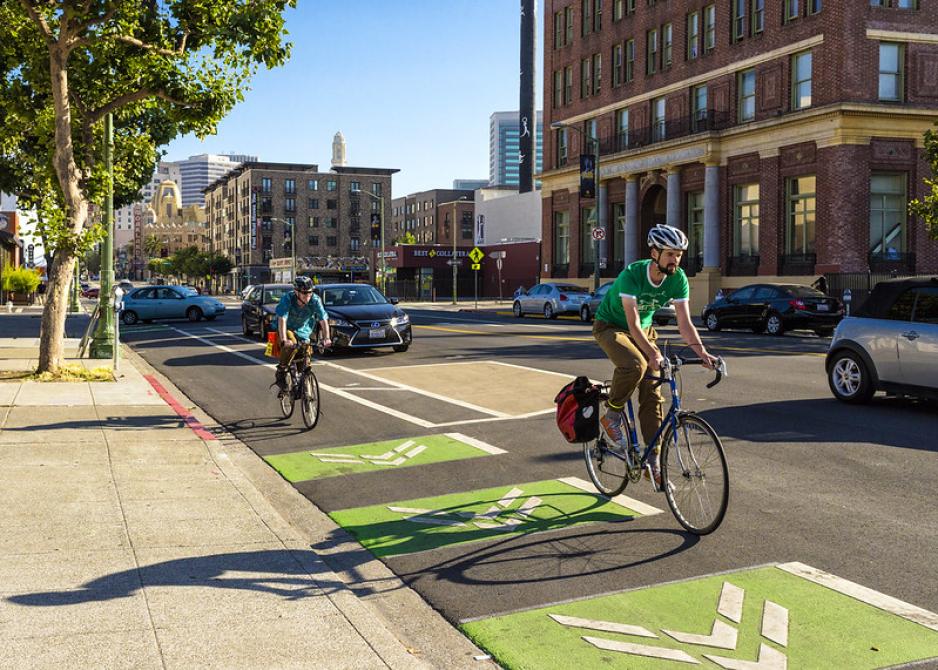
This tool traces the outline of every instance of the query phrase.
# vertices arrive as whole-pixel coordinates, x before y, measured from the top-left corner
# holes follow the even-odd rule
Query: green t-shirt
[[[689,300],[689,284],[684,271],[680,268],[672,275],[668,276],[657,286],[652,283],[649,277],[649,269],[652,259],[646,259],[629,264],[619,275],[604,297],[596,313],[596,319],[601,320],[628,330],[628,326],[622,304],[622,297],[633,297],[636,301],[640,319],[640,325],[644,330],[651,326],[653,314],[656,310],[671,301],[678,302]]]

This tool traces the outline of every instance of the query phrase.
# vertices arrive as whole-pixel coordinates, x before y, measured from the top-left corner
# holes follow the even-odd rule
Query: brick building
[[[474,194],[473,190],[455,189],[432,189],[393,199],[391,206],[391,225],[388,233],[393,240],[409,232],[413,234],[417,244],[453,244],[451,221],[455,219],[460,227],[457,236],[457,246],[473,246]]]
[[[703,0],[680,3],[656,0],[549,0],[545,21],[544,112],[549,135],[544,142],[542,277],[588,278],[593,271],[592,227],[605,226],[607,234],[599,255],[609,260],[600,274],[613,278],[625,264],[646,255],[645,237],[650,226],[663,221],[686,230],[692,243],[685,262],[700,301],[721,286],[738,286],[759,278],[802,282],[823,273],[874,271],[938,272],[938,243],[928,239],[922,222],[906,214],[908,201],[925,193],[923,178],[930,174],[922,153],[923,135],[938,116],[938,1],[929,0]],[[600,167],[596,201],[579,197],[579,154],[596,152],[588,137],[599,137]]]
[[[212,249],[231,258],[236,267],[227,288],[241,288],[247,285],[271,280],[270,264],[273,259],[291,257],[295,246],[298,272],[318,275],[323,279],[348,279],[350,272],[369,272],[371,213],[378,213],[383,201],[385,222],[390,211],[391,176],[397,169],[338,166],[327,172],[320,172],[317,165],[258,162],[247,162],[212,183],[205,191],[206,215],[209,227]],[[291,241],[291,232],[295,229],[296,238]]]

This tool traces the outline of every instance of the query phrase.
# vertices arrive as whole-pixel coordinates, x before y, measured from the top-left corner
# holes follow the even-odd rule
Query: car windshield
[[[573,285],[556,285],[556,287],[559,291],[573,293],[588,293],[590,292],[589,288],[581,286]]]
[[[804,286],[788,286],[787,289],[793,296],[800,297],[825,297],[824,293],[818,290]]]
[[[326,288],[323,291],[324,304],[326,307],[333,306],[362,305],[383,304],[387,302],[380,292],[370,286],[364,285],[359,286]]]
[[[178,287],[186,298],[187,297],[199,295],[197,291],[193,288],[187,287]]]
[[[289,291],[290,289],[286,287],[272,287],[264,290],[264,295],[263,304],[275,304],[279,303],[283,295]]]

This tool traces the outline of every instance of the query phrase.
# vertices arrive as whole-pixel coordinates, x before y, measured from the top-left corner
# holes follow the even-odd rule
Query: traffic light
[[[379,241],[381,238],[381,214],[377,212],[371,213],[371,239],[374,241]]]

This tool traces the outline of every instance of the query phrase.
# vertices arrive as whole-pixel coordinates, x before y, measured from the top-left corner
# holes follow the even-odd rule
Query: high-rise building
[[[692,300],[758,280],[805,284],[824,273],[829,281],[842,273],[930,273],[938,270],[938,242],[931,240],[922,221],[908,214],[908,202],[928,192],[923,180],[929,174],[922,141],[938,113],[938,77],[924,74],[938,59],[938,12],[915,0],[666,3],[617,1],[608,3],[549,0],[546,9],[544,76],[545,121],[550,129],[542,175],[543,210],[543,276],[586,281],[598,264],[603,277],[614,278],[626,264],[646,256],[648,228],[662,222],[685,230],[691,242],[682,264],[692,275]],[[579,189],[579,154],[599,153],[594,199]],[[606,230],[597,259],[591,231],[596,225]]]
[[[475,190],[489,186],[489,181],[485,179],[454,179],[452,188],[455,190]]]
[[[257,156],[239,155],[231,154],[227,155],[199,154],[178,162],[181,179],[182,205],[204,205],[204,191],[210,184],[245,162],[257,161]]]
[[[532,128],[532,124],[526,119],[519,119],[519,112],[494,112],[490,118],[490,169],[489,186],[519,186],[519,163],[520,153],[519,137],[526,132],[535,132],[536,149],[535,164],[535,174],[540,173],[542,166],[542,112],[537,112],[536,128]]]

